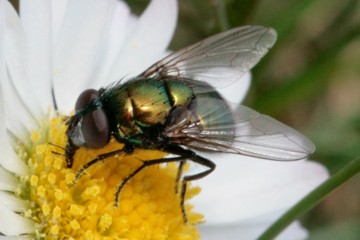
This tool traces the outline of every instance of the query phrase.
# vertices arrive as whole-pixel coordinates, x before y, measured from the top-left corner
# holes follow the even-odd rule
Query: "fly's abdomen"
[[[227,126],[225,125],[233,126],[233,119],[230,107],[225,100],[221,97],[219,93],[214,91],[215,92],[196,94],[197,104],[197,114],[200,121],[202,125],[205,129],[209,129],[220,126]]]
[[[208,85],[202,84],[202,86],[208,91],[200,92],[195,92],[189,104],[174,108],[170,115],[165,129],[164,130],[165,135],[169,138],[171,143],[183,144],[197,148],[196,144],[200,144],[204,145],[204,141],[215,138],[219,139],[223,138],[229,140],[233,139],[235,133],[234,122],[231,109],[221,95]],[[197,85],[193,85],[193,89],[199,89]],[[222,133],[220,137],[219,133]],[[200,141],[196,140],[203,139]]]
[[[221,149],[231,148],[236,134],[232,111],[230,107],[217,91],[209,91],[211,92],[200,93],[196,93],[192,103],[188,109],[190,113],[187,118],[189,120],[183,124],[178,124],[178,127],[170,127],[168,130],[168,134],[171,138],[170,142],[185,145],[194,149],[197,149],[201,151],[218,151]]]

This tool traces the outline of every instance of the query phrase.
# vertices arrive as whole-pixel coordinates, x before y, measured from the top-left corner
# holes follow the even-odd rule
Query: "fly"
[[[304,136],[274,119],[243,106],[231,107],[216,89],[228,86],[237,81],[261,59],[275,43],[277,34],[273,29],[260,26],[244,26],[218,34],[171,54],[153,65],[139,75],[124,83],[119,81],[99,90],[89,89],[80,94],[75,105],[75,114],[65,122],[68,126],[65,153],[67,167],[72,168],[73,158],[77,150],[82,147],[95,149],[105,147],[112,137],[117,141],[124,144],[124,148],[100,155],[86,164],[76,173],[74,183],[78,180],[86,169],[96,163],[116,154],[130,154],[135,149],[156,149],[172,154],[172,157],[143,161],[143,164],[125,178],[115,192],[115,206],[118,205],[121,191],[128,182],[140,172],[149,166],[178,161],[178,175],[176,184],[180,186],[181,208],[184,220],[187,221],[184,204],[187,182],[205,177],[215,169],[215,163],[201,156],[201,152],[211,152],[237,154],[270,160],[289,161],[307,158],[315,149],[314,145]],[[187,160],[205,166],[207,170],[195,174],[182,176],[183,167]]]

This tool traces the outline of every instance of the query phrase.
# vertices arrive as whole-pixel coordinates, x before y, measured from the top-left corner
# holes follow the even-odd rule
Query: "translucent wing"
[[[260,26],[244,26],[227,31],[210,37],[204,40],[171,54],[153,65],[140,75],[144,77],[167,77],[171,76],[207,82],[212,86],[217,88],[227,86],[240,78],[244,73],[250,69],[267,53],[268,49],[272,47],[276,39],[276,33],[273,29]]]
[[[179,124],[172,126],[170,139],[174,143],[183,145],[197,150],[209,152],[219,152],[239,154],[273,160],[283,160],[287,161],[303,159],[307,157],[314,152],[315,147],[311,141],[295,130],[268,116],[259,113],[245,106],[241,106],[234,111],[221,99],[203,96],[205,97],[197,97],[198,105],[202,107],[198,109],[199,118],[189,117],[185,120],[179,122]]]

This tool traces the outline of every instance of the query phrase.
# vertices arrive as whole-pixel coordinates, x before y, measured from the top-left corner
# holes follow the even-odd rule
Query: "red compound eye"
[[[83,91],[79,96],[76,102],[75,107],[75,111],[77,112],[81,109],[85,108],[88,104],[92,102],[92,101],[97,99],[99,95],[98,91],[94,89],[88,89],[84,91]]]
[[[108,121],[105,111],[100,108],[98,108],[85,114],[82,119],[81,124],[81,132],[85,142],[85,145],[90,148],[101,148],[105,146],[109,141],[110,137],[110,133]],[[76,112],[83,109],[87,110],[86,109],[91,102],[97,99],[99,95],[98,91],[92,89],[88,89],[81,93],[77,100],[75,107]]]

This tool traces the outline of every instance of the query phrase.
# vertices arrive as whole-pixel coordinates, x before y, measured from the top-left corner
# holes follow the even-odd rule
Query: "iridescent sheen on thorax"
[[[116,129],[121,137],[130,137],[142,133],[146,128],[158,125],[164,125],[170,114],[173,109],[180,106],[188,106],[193,98],[193,91],[186,83],[177,79],[168,79],[165,81],[160,79],[146,78],[135,78],[123,84],[119,84],[105,91],[102,97],[102,101],[107,114],[111,116],[111,123],[112,129]]]

